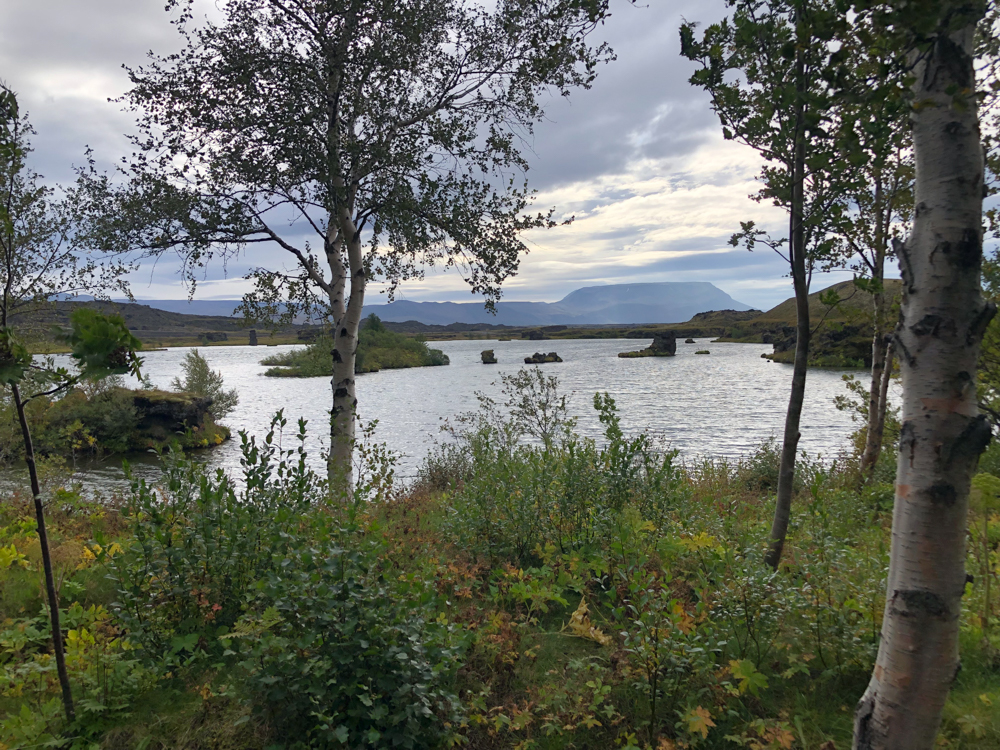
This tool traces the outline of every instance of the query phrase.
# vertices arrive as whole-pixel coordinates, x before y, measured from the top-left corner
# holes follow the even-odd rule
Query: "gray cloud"
[[[560,210],[591,218],[579,246],[560,239],[558,234],[531,239],[532,251],[506,293],[506,299],[557,299],[582,284],[667,280],[712,280],[742,302],[767,307],[787,297],[783,262],[771,253],[748,253],[725,245],[737,218],[774,217],[774,211],[746,200],[753,163],[732,160],[732,144],[722,146],[706,94],[686,83],[695,67],[679,55],[678,28],[683,18],[711,23],[727,11],[723,0],[652,1],[643,7],[620,0],[613,4],[613,15],[596,35],[613,46],[619,59],[602,68],[592,90],[575,92],[569,99],[554,96],[528,142],[531,186],[558,200]],[[141,66],[149,49],[165,55],[179,48],[179,39],[161,0],[5,0],[0,6],[0,77],[16,89],[38,132],[33,166],[50,179],[66,181],[72,178],[71,164],[81,164],[85,145],[93,147],[100,164],[108,168],[130,152],[125,134],[133,127],[133,115],[107,99],[123,95],[129,84],[121,65]],[[255,265],[287,265],[283,253],[256,247],[228,264],[209,267],[200,296],[239,295],[246,285],[233,281]],[[135,293],[144,297],[183,296],[173,260],[165,257],[158,264],[146,264],[135,278]],[[470,299],[458,275],[434,271],[423,281],[404,286],[403,295],[412,299]],[[680,203],[666,219],[659,204],[643,208],[652,174]],[[685,210],[699,201],[721,201],[714,226],[703,217],[686,220]],[[617,223],[605,219],[627,212],[631,220]],[[205,0],[204,12],[217,13],[213,3]]]

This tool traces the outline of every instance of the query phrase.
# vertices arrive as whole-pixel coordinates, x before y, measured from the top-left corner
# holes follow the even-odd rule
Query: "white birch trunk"
[[[354,483],[353,460],[357,403],[355,369],[359,330],[367,280],[362,261],[362,250],[361,241],[356,232],[346,233],[345,241],[350,268],[350,286],[344,313],[335,323],[333,358],[333,374],[331,382],[333,393],[333,409],[331,415],[331,444],[328,465],[328,475],[334,495],[348,500],[352,498]]]
[[[889,579],[880,647],[871,681],[855,715],[854,747],[859,750],[929,750],[933,748],[947,694],[958,670],[958,629],[965,574],[967,504],[971,476],[990,435],[989,425],[977,412],[975,379],[979,342],[995,308],[983,303],[981,292],[983,162],[974,94],[973,25],[949,37],[940,35],[915,69],[913,135],[916,164],[915,211],[912,233],[900,255],[904,286],[903,311],[894,343],[903,378],[902,430],[898,460]],[[963,97],[957,107],[952,94]]]

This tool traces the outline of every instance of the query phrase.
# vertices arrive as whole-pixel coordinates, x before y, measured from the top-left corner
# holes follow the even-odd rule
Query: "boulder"
[[[257,333],[255,329],[249,329],[249,346],[257,346],[258,344]]]
[[[482,364],[496,364],[497,360],[494,354],[494,350],[483,350],[481,354]]]
[[[687,338],[685,341],[686,344],[692,344],[696,343],[695,339],[691,338]]]
[[[653,341],[649,348],[658,356],[672,356],[676,354],[676,348],[677,344],[675,334],[669,330],[665,332],[657,332],[654,336]]]
[[[530,357],[526,357],[523,362],[526,364],[538,364],[559,362],[563,361],[556,352],[550,352],[546,354],[537,352]]]
[[[668,331],[655,333],[652,344],[646,349],[637,351],[623,352],[618,355],[621,358],[635,358],[655,356],[660,357],[671,356],[675,356],[677,343],[675,333]]]

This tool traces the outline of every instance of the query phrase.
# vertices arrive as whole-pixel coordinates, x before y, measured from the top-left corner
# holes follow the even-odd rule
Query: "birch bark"
[[[983,302],[981,293],[983,161],[974,91],[973,46],[974,24],[952,34],[938,33],[916,63],[912,123],[916,165],[915,210],[912,233],[901,249],[900,263],[903,274],[903,310],[895,341],[903,382],[902,429],[898,462],[890,565],[881,642],[872,678],[855,714],[854,748],[858,750],[929,750],[933,747],[947,695],[958,669],[958,627],[965,576],[965,538],[970,478],[990,435],[989,425],[977,411],[975,377],[980,339],[996,308]]]

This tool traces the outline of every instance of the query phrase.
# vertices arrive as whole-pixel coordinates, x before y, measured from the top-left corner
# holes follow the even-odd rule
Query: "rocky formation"
[[[813,367],[854,368],[871,368],[872,335],[869,326],[838,323],[827,323],[811,338],[808,364]],[[796,330],[788,325],[772,332],[763,334],[762,341],[773,345],[773,352],[762,355],[773,361],[790,364],[794,362],[796,339]]]
[[[671,331],[655,332],[651,345],[646,349],[638,351],[624,352],[618,354],[619,358],[632,358],[656,356],[658,357],[675,356],[676,352],[677,343],[675,334]]]
[[[496,364],[497,360],[494,354],[494,350],[490,349],[491,350],[485,350],[481,352],[481,358],[483,364]]]
[[[692,344],[696,343],[695,339],[691,338],[687,338],[684,343],[688,344]]]
[[[563,361],[556,352],[552,352],[545,354],[537,352],[530,357],[526,357],[523,362],[526,364],[537,364],[559,362]]]
[[[255,329],[249,329],[249,346],[257,346],[258,344],[257,333]]]

